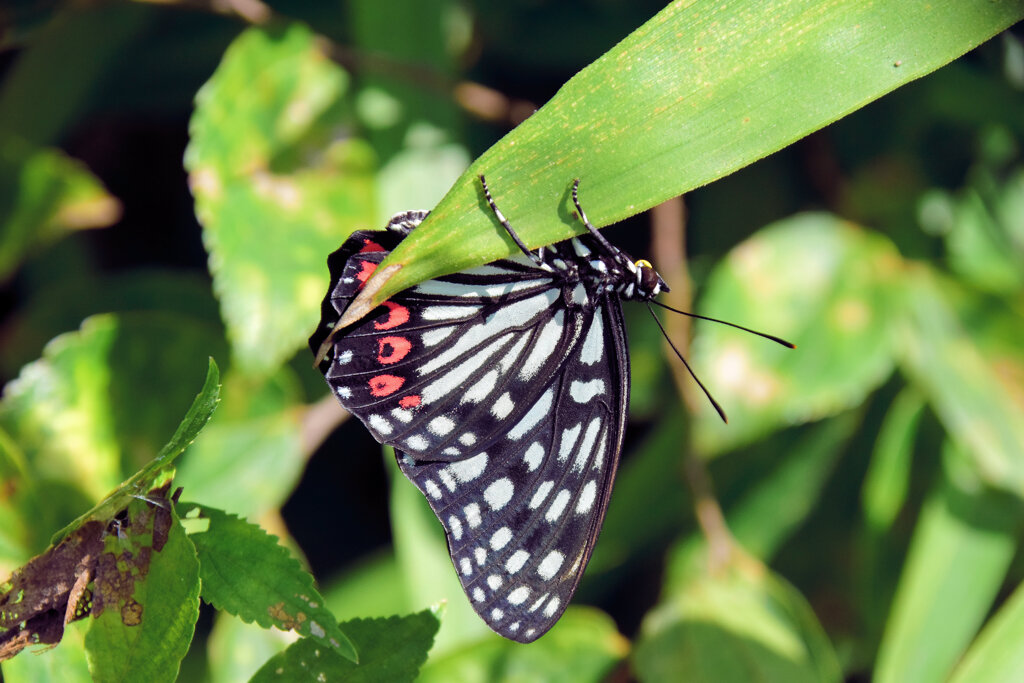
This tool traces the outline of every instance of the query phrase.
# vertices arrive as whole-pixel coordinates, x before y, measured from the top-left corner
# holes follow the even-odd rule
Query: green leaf
[[[154,542],[155,530],[150,526],[149,545],[136,533],[124,537],[114,534],[107,536],[108,552],[101,556],[93,599],[93,622],[85,641],[91,672],[95,681],[144,681],[156,683],[176,680],[180,663],[190,644],[199,612],[199,566],[195,549],[171,511],[161,510],[172,519],[165,544],[159,549]],[[102,583],[100,573],[108,556],[120,567],[127,566],[126,574],[134,580],[134,588],[124,579]],[[129,517],[134,523],[140,514],[148,513],[151,521],[157,518],[149,501],[134,500],[129,508]],[[98,601],[102,598],[106,605],[97,616]]]
[[[730,425],[723,424],[709,404],[705,404],[695,425],[695,442],[703,453],[715,454],[752,440],[782,426],[801,423],[836,414],[859,404],[890,375],[893,365],[892,333],[894,284],[900,259],[889,241],[827,214],[804,214],[770,225],[731,251],[712,273],[699,306],[699,312],[783,337],[798,346],[791,351],[761,338],[719,324],[696,321],[692,355],[693,367],[731,418]]]
[[[613,223],[729,173],[771,153],[900,86],[933,71],[1024,17],[1020,3],[979,0],[837,0],[825,6],[813,0],[774,0],[756,5],[717,0],[705,4],[673,3],[565,84],[546,105],[480,157],[411,237],[402,241],[350,309],[353,320],[395,293],[425,279],[492,261],[517,252],[484,203],[476,174],[486,174],[494,196],[527,245],[535,248],[583,232],[572,214],[568,191],[574,178],[581,178],[580,199],[596,226]]]
[[[433,656],[423,668],[418,679],[422,683],[444,683],[451,680],[466,683],[486,683],[492,681],[544,681],[548,683],[578,683],[586,681],[607,681],[616,663],[629,653],[629,641],[619,634],[612,619],[598,610],[591,608],[570,607],[551,630],[535,642],[525,645],[498,638],[488,638],[471,642],[443,656]]]
[[[252,377],[235,369],[226,375],[223,393],[223,407],[180,461],[175,481],[185,489],[187,499],[201,500],[245,518],[258,519],[269,510],[279,508],[292,493],[307,461],[302,445],[299,405],[301,395],[295,375],[286,365],[269,377]]]
[[[640,681],[777,681],[781,683],[839,681],[841,677],[837,661],[828,640],[807,604],[797,592],[755,561],[734,562],[713,577],[701,571],[694,573],[683,587],[646,616],[634,655],[635,670]]]
[[[992,365],[980,338],[975,338],[976,333],[957,319],[954,305],[955,287],[925,265],[905,273],[901,292],[904,297],[899,339],[900,364],[903,370],[924,394],[950,436],[973,462],[978,474],[986,484],[1024,496],[1024,405],[1014,400],[1010,389],[999,381],[998,369]]]
[[[193,504],[179,506],[184,518],[210,520],[208,529],[191,535],[199,556],[204,600],[217,608],[238,616],[248,622],[254,621],[264,628],[275,627],[284,631],[292,630],[353,661],[357,661],[356,651],[346,635],[338,629],[336,619],[325,606],[324,599],[314,587],[313,579],[277,540],[259,527],[237,517],[212,508]]]
[[[925,407],[924,398],[920,391],[911,386],[904,389],[895,399],[886,414],[871,457],[871,461],[862,487],[862,503],[867,523],[874,533],[883,533],[891,527],[905,501],[910,479],[914,440],[917,434],[918,423]]]
[[[346,121],[338,100],[348,89],[348,76],[328,59],[310,31],[297,23],[283,27],[253,28],[243,32],[229,48],[215,74],[197,95],[196,110],[190,125],[191,138],[185,159],[215,283],[236,361],[251,372],[267,375],[304,344],[319,317],[320,303],[327,288],[326,258],[355,227],[373,226],[375,216],[372,180],[372,152],[358,139],[336,136],[336,128]]]
[[[337,680],[368,683],[380,681],[396,682],[414,681],[431,648],[439,623],[437,616],[428,609],[418,613],[403,617],[359,619],[343,622],[339,625],[350,635],[360,654],[360,663],[357,665],[336,655],[333,651],[320,649],[311,640],[301,640],[267,662],[250,681],[255,683],[285,680],[289,681],[314,683]]]
[[[1024,510],[1019,500],[1003,492],[983,488],[972,470],[966,455],[947,442],[945,449],[946,475],[925,503],[919,518],[880,647],[873,679],[879,683],[910,681],[924,683],[947,680],[950,671],[964,651],[990,609],[1016,550]]]
[[[173,476],[172,466],[174,461],[193,441],[209,420],[219,401],[219,370],[214,360],[210,358],[205,382],[171,439],[153,460],[118,487],[90,510],[62,529],[53,536],[51,542],[55,544],[63,537],[87,520],[98,520],[106,522],[114,518],[117,512],[123,509],[136,499],[144,497],[148,491]]]
[[[989,621],[975,642],[960,661],[949,680],[952,683],[1012,683],[1018,680],[1024,667],[1024,648],[1020,647],[1024,639],[1024,587],[1018,586],[1011,597]]]
[[[51,148],[33,148],[19,139],[0,139],[0,281],[5,280],[30,250],[45,245],[68,230],[104,227],[116,220],[120,213],[120,205],[103,187],[84,165]]]

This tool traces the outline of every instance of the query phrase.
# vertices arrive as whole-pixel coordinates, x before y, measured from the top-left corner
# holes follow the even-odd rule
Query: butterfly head
[[[636,278],[635,289],[637,298],[644,300],[650,300],[660,293],[669,291],[668,286],[657,272],[649,261],[641,259],[633,263]]]

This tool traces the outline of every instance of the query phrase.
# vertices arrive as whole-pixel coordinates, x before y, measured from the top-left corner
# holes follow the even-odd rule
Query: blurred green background
[[[722,326],[669,327],[731,420],[724,426],[686,381],[680,397],[659,332],[642,308],[626,306],[633,370],[631,417],[617,486],[598,547],[571,608],[550,635],[527,647],[501,640],[473,614],[459,588],[436,519],[361,425],[336,408],[304,347],[327,284],[326,257],[352,230],[380,227],[395,210],[434,207],[475,158],[552,97],[562,84],[663,8],[659,1],[457,2],[448,0],[102,3],[81,7],[22,0],[0,8],[0,375],[0,576],[46,549],[51,535],[150,460],[170,437],[215,357],[223,370],[222,402],[211,423],[178,462],[183,498],[243,515],[281,537],[308,564],[338,619],[406,614],[443,602],[440,630],[420,675],[423,680],[1014,681],[1024,672],[1024,566],[1020,552],[1024,463],[1024,46],[1015,26],[962,57],[729,176],[686,194],[684,219],[673,202],[604,230],[611,242],[662,267],[682,306],[786,337],[799,345],[793,352]],[[288,640],[205,607],[180,680],[244,681]],[[34,680],[84,664],[72,641],[52,651],[3,663],[4,680]],[[702,536],[698,517],[721,508],[727,526]],[[594,200],[626,205],[634,198],[609,192]]]

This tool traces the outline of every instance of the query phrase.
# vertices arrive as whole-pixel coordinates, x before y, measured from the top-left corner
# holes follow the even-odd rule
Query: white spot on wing
[[[594,396],[605,393],[605,384],[603,380],[599,378],[587,381],[573,380],[570,386],[570,396],[578,403],[588,403]]]
[[[518,572],[530,557],[530,553],[524,550],[517,550],[513,555],[509,557],[505,564],[506,571],[510,574],[514,574]]]
[[[499,575],[493,574],[487,577],[487,583],[493,592],[502,586],[503,580]]]
[[[571,296],[572,303],[582,306],[588,302],[588,297],[585,288],[582,283],[578,283],[573,289]]]
[[[481,523],[480,509],[477,503],[472,503],[464,507],[464,513],[468,523],[471,528],[477,528]]]
[[[408,423],[412,420],[413,416],[412,412],[408,410],[401,408],[396,408],[391,411],[392,418],[393,417],[400,422],[404,423]]]
[[[521,366],[519,375],[521,379],[526,380],[530,379],[536,375],[544,364],[554,353],[561,337],[564,324],[564,313],[560,310],[544,325],[526,359]]]
[[[426,347],[434,346],[450,336],[457,328],[455,325],[427,330],[421,336],[421,342]]]
[[[542,483],[535,492],[529,503],[529,509],[536,509],[544,502],[554,485],[554,480],[549,480]]]
[[[514,486],[510,478],[504,477],[494,482],[487,487],[484,492],[484,499],[493,510],[501,510],[511,499],[514,492]]]
[[[419,451],[427,449],[430,444],[422,435],[413,435],[405,440],[405,444],[406,450]]]
[[[590,479],[585,485],[582,490],[576,506],[576,513],[581,515],[589,512],[596,498],[596,482]]]
[[[340,398],[345,399],[351,398],[351,390],[347,387],[338,387],[337,394]]]
[[[453,515],[449,517],[449,528],[453,536],[457,541],[461,539],[463,532],[463,528],[460,520],[455,516]]]
[[[424,487],[426,491],[429,496],[435,499],[440,499],[442,494],[440,490],[436,484],[433,480],[424,480]]]
[[[504,616],[504,611],[499,608],[493,608],[491,612],[491,621],[497,621],[501,620]]]
[[[485,594],[481,588],[478,586],[473,589],[473,597],[474,601],[479,602],[483,602],[486,598]]]
[[[486,453],[481,453],[468,459],[451,464],[445,470],[453,476],[459,483],[465,483],[473,480],[480,476],[484,471],[488,461],[488,457]]]
[[[454,421],[446,416],[439,416],[429,421],[427,428],[430,432],[437,436],[442,437],[451,432],[455,425]]]
[[[475,444],[477,440],[475,434],[468,432],[461,435],[458,440],[462,445],[467,446],[471,446]]]
[[[517,440],[521,438],[535,426],[549,413],[553,400],[554,392],[554,388],[549,388],[537,401],[516,425],[508,433],[508,438],[512,440]]]
[[[486,551],[481,547],[477,547],[474,551],[474,556],[476,561],[479,566],[483,566],[486,561]]]
[[[368,417],[367,420],[371,428],[383,435],[389,435],[393,429],[391,423],[381,416],[382,415],[374,414]]]
[[[508,602],[514,605],[522,604],[529,596],[530,592],[530,588],[526,586],[520,586],[509,592],[507,598]]]
[[[470,559],[466,557],[462,557],[460,561],[460,567],[462,574],[469,577],[472,573],[472,567]]]
[[[582,422],[573,427],[563,430],[559,448],[558,461],[564,461],[572,451],[579,436],[582,426]]]
[[[594,417],[588,425],[579,449],[573,463],[572,469],[576,472],[583,472],[587,461],[591,456],[596,439],[600,431],[601,425],[601,417]]]
[[[556,574],[561,567],[565,558],[564,554],[556,550],[553,550],[546,555],[537,568],[537,573],[545,580],[551,580]]]
[[[544,615],[550,618],[554,616],[558,609],[560,605],[560,600],[557,596],[553,596],[548,602],[543,611]]]
[[[497,370],[492,370],[487,373],[471,387],[465,392],[460,401],[464,403],[469,402],[478,403],[487,397],[493,389],[499,376]]]
[[[491,408],[491,413],[499,419],[503,419],[511,413],[514,407],[514,404],[511,399],[509,392],[505,392],[494,403]]]
[[[437,305],[424,308],[421,313],[421,317],[425,320],[453,320],[467,318],[474,315],[480,310],[480,306],[472,305],[455,306],[447,305]]]
[[[353,356],[353,352],[350,350],[346,350],[339,354],[335,358],[335,363],[339,365],[346,364],[350,362]]]
[[[490,545],[493,550],[497,551],[505,547],[512,538],[511,530],[507,527],[502,527],[493,534],[490,540]]]
[[[604,339],[603,326],[603,312],[598,308],[583,343],[580,355],[580,361],[586,365],[592,365],[600,360],[603,356]]]
[[[556,495],[550,506],[545,514],[545,519],[549,522],[553,523],[561,516],[571,496],[570,492],[566,489],[561,489]]]
[[[524,462],[527,464],[529,471],[533,472],[539,467],[542,462],[544,455],[544,449],[539,441],[534,441],[524,454]]]

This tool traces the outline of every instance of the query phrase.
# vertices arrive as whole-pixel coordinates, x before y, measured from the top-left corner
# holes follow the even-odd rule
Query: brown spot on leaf
[[[137,626],[142,622],[143,606],[134,599],[130,599],[121,609],[121,618],[123,623],[127,626]]]
[[[278,603],[267,608],[268,612],[272,619],[278,622],[278,627],[284,630],[298,630],[308,618],[303,612],[299,612],[294,617],[285,610],[283,601]]]

